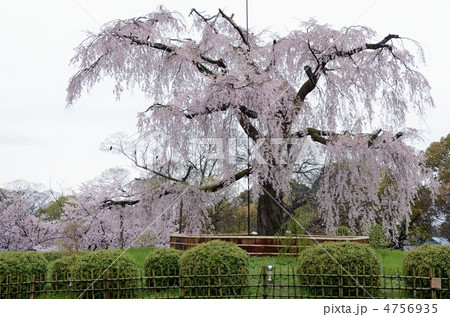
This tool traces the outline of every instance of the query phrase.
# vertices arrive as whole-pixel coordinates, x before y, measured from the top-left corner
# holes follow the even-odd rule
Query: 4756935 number
[[[437,305],[438,304],[385,304],[387,305],[382,309],[388,313],[414,313],[421,314],[419,313],[427,314],[429,313],[434,314],[438,312]]]

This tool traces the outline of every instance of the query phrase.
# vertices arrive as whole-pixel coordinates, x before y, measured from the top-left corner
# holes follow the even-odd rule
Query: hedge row
[[[180,280],[177,275],[182,271],[184,289],[195,289],[195,296],[214,296],[220,293],[232,295],[241,291],[240,287],[247,284],[249,257],[246,252],[232,243],[216,240],[201,244],[184,252],[172,249],[158,249],[148,255],[144,263],[144,271],[149,281],[148,286],[157,288],[171,286],[177,287]],[[103,250],[94,252],[40,254],[36,252],[0,252],[0,283],[5,282],[8,277],[17,275],[28,276],[33,275],[46,277],[48,264],[47,258],[56,258],[50,268],[52,280],[74,280],[73,290],[89,290],[83,297],[104,297],[104,293],[95,290],[103,288],[104,275],[107,270],[115,275],[126,278],[135,277],[137,279],[116,281],[108,287],[111,289],[109,296],[113,298],[133,297],[132,289],[137,286],[138,267],[132,256],[119,250]],[[303,251],[298,259],[297,272],[310,274],[308,284],[343,285],[344,295],[335,287],[326,288],[327,296],[353,296],[360,285],[376,287],[380,282],[376,275],[381,272],[381,262],[377,254],[367,245],[348,242],[342,243],[327,243],[311,247]],[[450,246],[425,245],[409,252],[405,257],[403,265],[404,275],[413,277],[422,276],[429,277],[430,269],[438,277],[448,278],[450,270]],[[421,285],[417,285],[417,280],[410,278],[407,286],[416,286],[429,288],[430,279],[423,279]],[[422,293],[417,291],[415,296],[424,297],[429,296],[429,290]],[[193,287],[200,284],[210,285],[209,289]],[[367,275],[357,280],[351,278],[352,275]],[[341,273],[348,274],[345,278],[337,278]],[[67,287],[62,281],[56,288]],[[27,292],[28,290],[13,289],[14,292]],[[328,276],[316,277],[312,274],[324,274]],[[448,298],[450,295],[447,291],[443,296]],[[172,278],[162,280],[161,276]],[[196,275],[195,279],[189,276]],[[449,288],[447,284],[442,287]],[[444,278],[444,283],[449,283]]]
[[[47,271],[48,262],[42,254],[36,252],[14,251],[9,252],[0,252],[0,284],[8,282],[14,282],[9,280],[10,279],[19,276],[25,276],[29,278],[33,275],[41,278],[45,278]],[[21,298],[28,298],[29,287],[25,284],[19,285],[12,284],[9,289],[9,292],[15,294],[22,294]],[[36,291],[41,290],[37,286]]]
[[[362,294],[367,287],[377,287],[379,283],[379,279],[377,275],[381,272],[381,261],[378,255],[366,244],[362,244],[351,242],[333,242],[316,245],[306,249],[300,255],[298,259],[298,272],[306,275],[307,285],[320,285],[331,286],[319,290],[325,292],[325,296],[343,297],[355,296],[357,291]],[[352,275],[369,275],[366,277],[355,279]],[[316,295],[313,288],[310,292]],[[338,285],[342,286],[341,288],[333,287]],[[323,277],[324,273],[327,276]]]
[[[408,252],[403,261],[403,272],[405,276],[415,277],[420,276],[429,277],[431,273],[436,277],[442,277],[442,288],[450,289],[449,275],[450,277],[450,245],[435,245],[427,244]],[[418,288],[424,287],[425,288],[430,288],[430,280],[428,279],[418,280],[410,277],[407,281],[407,286]],[[428,298],[430,294],[429,290],[425,291],[416,291],[415,297],[424,298]],[[450,298],[450,292],[447,291],[442,293],[443,298]]]

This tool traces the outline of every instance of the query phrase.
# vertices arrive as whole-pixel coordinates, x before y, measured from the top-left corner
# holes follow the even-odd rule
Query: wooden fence
[[[176,234],[170,236],[170,247],[180,250],[186,250],[195,246],[201,243],[217,240],[232,242],[244,250],[250,255],[255,256],[277,256],[281,253],[285,255],[293,256],[297,256],[302,249],[319,243],[332,242],[339,242],[350,241],[358,243],[369,244],[369,236],[323,236],[319,235],[313,236],[306,236],[302,235],[298,236],[265,236],[231,235],[198,235]]]
[[[67,277],[44,277],[34,276],[20,277],[0,276],[0,299],[11,298],[66,298],[70,299],[81,298],[186,298],[243,298],[247,299],[260,298],[314,298],[318,299],[333,298],[440,298],[450,298],[450,284],[448,274],[444,277],[431,270],[429,276],[405,276],[395,272],[382,272],[378,274],[359,272],[350,276],[341,270],[334,274],[319,272],[313,274],[298,272],[294,267],[262,267],[260,274],[247,274],[244,268],[241,273],[235,274],[212,270],[199,274],[193,274],[185,272],[170,276],[164,276],[155,272],[150,276],[120,273],[120,277],[112,272],[106,272],[100,276],[90,273],[78,279],[74,279]]]

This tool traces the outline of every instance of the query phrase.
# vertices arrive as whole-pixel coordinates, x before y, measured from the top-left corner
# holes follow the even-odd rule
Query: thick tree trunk
[[[258,200],[257,217],[257,231],[259,235],[263,235],[272,236],[278,233],[283,221],[284,210],[281,206],[282,202],[282,197],[276,194],[276,192],[271,184],[264,184],[263,186],[264,190]]]

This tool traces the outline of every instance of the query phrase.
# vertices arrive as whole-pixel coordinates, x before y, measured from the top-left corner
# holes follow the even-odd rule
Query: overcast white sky
[[[149,106],[137,91],[124,95],[123,101],[116,102],[112,92],[113,86],[106,82],[84,96],[70,109],[65,109],[65,91],[69,78],[76,71],[68,65],[74,49],[85,37],[84,30],[97,31],[102,24],[117,18],[122,19],[142,15],[152,11],[160,4],[171,10],[177,10],[186,17],[192,7],[215,14],[220,7],[230,14],[234,13],[238,23],[245,26],[245,0],[208,1],[126,0],[117,1],[103,0],[7,1],[1,0],[0,8],[0,186],[17,179],[22,179],[46,185],[72,187],[95,177],[108,168],[118,166],[131,166],[125,159],[98,150],[100,143],[114,132],[125,131],[131,134],[136,132],[136,113]],[[249,28],[263,29],[268,28],[283,34],[297,27],[299,21],[315,17],[321,22],[338,27],[353,25],[366,25],[377,31],[380,39],[391,33],[414,39],[423,45],[428,64],[422,70],[430,81],[436,108],[429,111],[425,124],[413,116],[407,125],[423,130],[425,141],[416,147],[423,149],[430,143],[449,133],[450,106],[450,64],[448,60],[450,21],[448,17],[450,2],[444,0],[422,1],[378,0],[359,0],[351,1],[321,0],[315,1],[293,0],[263,1],[249,0]]]

